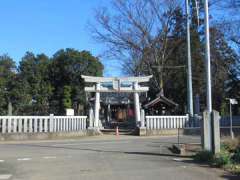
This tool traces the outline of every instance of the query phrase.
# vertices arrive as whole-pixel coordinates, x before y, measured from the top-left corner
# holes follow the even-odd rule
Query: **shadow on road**
[[[239,180],[240,179],[240,175],[226,175],[228,174],[224,175],[221,177],[227,180]]]
[[[128,151],[124,151],[104,150],[100,149],[86,148],[68,147],[60,146],[42,145],[32,144],[16,144],[14,146],[34,147],[39,148],[46,148],[57,149],[61,149],[83,151],[99,152],[104,153],[116,153],[121,154],[138,155],[142,155],[157,156],[174,157],[182,157],[182,158],[186,157],[188,158],[192,156],[186,156],[170,153],[162,153],[146,152],[142,152]]]

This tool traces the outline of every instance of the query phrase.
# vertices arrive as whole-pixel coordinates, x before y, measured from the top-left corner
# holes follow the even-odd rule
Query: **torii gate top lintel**
[[[103,77],[91,76],[87,76],[83,75],[81,76],[85,81],[86,82],[97,82],[95,83],[102,82],[110,82],[118,80],[118,81],[125,82],[137,82],[139,83],[144,82],[148,82],[152,76],[153,75],[148,76],[134,77]]]
[[[95,83],[97,84],[91,87],[85,87],[85,91],[88,92],[130,92],[145,92],[149,90],[149,88],[140,86],[139,83],[146,82],[148,82],[152,76],[132,77],[104,77],[88,76],[82,75],[81,77],[83,78],[85,82],[90,83]],[[102,83],[112,83],[112,88],[102,86]],[[125,82],[126,83],[132,83],[132,86],[128,87],[121,86],[123,85],[121,84]]]

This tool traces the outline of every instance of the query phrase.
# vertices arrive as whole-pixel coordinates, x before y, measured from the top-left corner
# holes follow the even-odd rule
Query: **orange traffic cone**
[[[119,130],[117,125],[116,128],[116,136],[119,136]]]

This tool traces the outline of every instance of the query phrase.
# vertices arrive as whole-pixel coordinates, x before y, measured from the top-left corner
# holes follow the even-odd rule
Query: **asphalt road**
[[[99,137],[91,137],[87,138],[57,141],[35,142],[25,142],[23,143],[15,142],[0,144],[0,179],[29,180],[93,180],[97,179],[101,180],[150,180],[154,179],[171,180],[205,180],[228,179],[240,179],[240,178],[228,176],[225,172],[217,169],[204,167],[193,163],[190,158],[184,158],[171,155],[168,148],[172,142],[176,142],[176,137],[158,137],[146,138],[130,136],[103,136]],[[191,138],[181,138],[181,142],[199,142],[199,139]]]

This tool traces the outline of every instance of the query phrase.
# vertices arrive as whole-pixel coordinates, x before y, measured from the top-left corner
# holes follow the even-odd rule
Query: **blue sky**
[[[87,50],[96,56],[100,55],[103,51],[103,47],[101,44],[97,44],[91,37],[91,35],[87,28],[88,22],[94,22],[94,9],[100,6],[108,6],[111,0],[0,0],[0,20],[1,24],[0,33],[0,54],[6,53],[12,57],[18,63],[27,50],[36,53],[44,53],[50,56],[52,55],[61,48],[74,48],[80,50]],[[105,76],[120,75],[121,73],[119,69],[112,61],[113,60],[101,59],[105,66]]]

